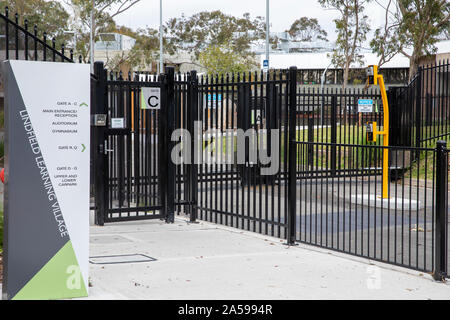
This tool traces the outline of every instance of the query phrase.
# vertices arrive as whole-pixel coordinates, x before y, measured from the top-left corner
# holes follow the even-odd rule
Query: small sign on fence
[[[147,87],[142,87],[141,92],[141,109],[160,109],[161,92],[161,88]]]
[[[265,59],[263,62],[263,71],[266,72],[269,70],[269,60]]]
[[[114,129],[124,129],[125,127],[125,125],[124,118],[111,118],[111,128]]]
[[[251,124],[254,125],[259,125],[263,122],[260,121],[262,120],[261,115],[261,110],[257,109],[258,110],[251,110]]]
[[[208,109],[215,109],[218,104],[221,104],[222,100],[222,94],[217,94],[217,96],[214,92],[214,94],[211,94],[205,95],[205,104]]]
[[[369,113],[373,112],[373,100],[371,99],[358,99],[358,112],[363,113]]]

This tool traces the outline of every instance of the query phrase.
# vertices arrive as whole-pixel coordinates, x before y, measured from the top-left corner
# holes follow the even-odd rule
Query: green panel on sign
[[[145,109],[144,110],[148,108],[147,105],[147,103],[146,103],[143,90],[141,90],[140,93],[141,97],[140,99],[141,109]]]
[[[12,300],[28,300],[59,299],[79,297],[83,297],[87,296],[87,291],[80,268],[77,261],[71,241],[68,241],[48,263],[23,287]]]

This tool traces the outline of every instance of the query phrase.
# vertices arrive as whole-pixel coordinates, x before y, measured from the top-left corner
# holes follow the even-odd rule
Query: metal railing
[[[408,86],[400,88],[390,88],[391,93],[389,101],[395,108],[391,118],[396,127],[394,137],[397,145],[406,145],[420,147],[434,145],[438,139],[450,141],[450,64],[448,60],[425,66],[420,66],[416,75]]]
[[[69,56],[66,56],[66,49],[63,43],[59,49],[57,47],[55,38],[47,39],[47,33],[43,32],[41,37],[38,36],[39,31],[36,25],[33,26],[31,31],[26,18],[22,27],[19,23],[19,16],[16,12],[11,20],[8,7],[6,7],[4,14],[0,13],[0,61],[11,59],[16,60],[21,60],[73,62],[73,49],[69,49]]]
[[[444,142],[438,143],[438,148],[392,147],[321,143],[312,143],[295,141],[290,145],[298,159],[290,167],[294,176],[302,175],[289,186],[293,188],[289,201],[291,208],[295,212],[292,232],[296,241],[315,245],[351,254],[427,272],[438,271],[447,274],[447,261],[450,253],[447,249],[447,229],[448,203],[446,197],[449,188],[446,180],[448,176],[447,153]],[[335,146],[340,154],[355,154],[355,158],[343,157],[343,166],[350,162],[362,172],[369,173],[365,176],[327,178],[323,176],[323,171],[331,171],[329,152]],[[389,150],[390,157],[396,165],[390,167],[390,182],[388,186],[388,199],[382,199],[381,194],[382,189],[381,176],[367,162],[380,159],[384,148]],[[309,159],[302,155],[312,146],[314,155],[312,166]],[[418,152],[420,157],[414,158]],[[303,169],[308,165],[308,170]]]
[[[182,76],[173,74],[173,68],[154,82],[145,82],[113,76],[108,82],[104,69],[96,70],[104,88],[96,94],[104,100],[100,105],[110,118],[123,118],[126,125],[121,130],[104,129],[104,135],[97,142],[106,154],[100,156],[104,162],[106,196],[97,207],[103,207],[103,222],[156,218],[172,221],[174,213],[190,215],[191,222],[198,219],[287,239],[288,244],[302,242],[428,272],[434,272],[436,279],[447,274],[448,249],[446,220],[448,213],[448,186],[442,179],[448,179],[447,151],[441,143],[435,148],[400,146],[385,147],[366,143],[364,121],[381,119],[380,109],[365,115],[355,114],[354,109],[359,98],[377,99],[378,92],[327,92],[301,91],[295,80],[296,69],[266,78],[258,74],[246,74],[198,78],[195,72]],[[258,139],[280,132],[276,144],[267,144],[268,154],[277,151],[279,170],[268,176],[261,174],[263,166],[259,158],[253,162],[248,144],[245,145],[244,163],[236,163],[237,132],[254,129]],[[162,100],[160,111],[140,110],[141,89],[148,86],[161,88]],[[197,163],[193,162],[196,142],[179,137],[177,141],[172,141],[172,133],[179,128],[188,129],[193,138],[195,121],[200,121]],[[382,154],[386,148],[389,152],[389,169],[388,200],[381,199],[381,182]],[[189,142],[192,151],[191,162],[174,163],[169,159],[176,145],[183,150]],[[230,164],[224,156],[231,155],[234,160]]]

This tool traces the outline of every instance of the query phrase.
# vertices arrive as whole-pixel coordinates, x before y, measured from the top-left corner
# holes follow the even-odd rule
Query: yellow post
[[[382,133],[383,137],[383,146],[385,147],[389,146],[389,109],[387,96],[383,76],[379,74],[377,79],[379,84],[382,97],[383,109],[383,129]],[[383,150],[383,166],[382,173],[383,179],[382,196],[383,200],[388,198],[388,174],[389,164],[388,159],[389,151],[386,147]]]
[[[383,130],[381,131],[376,130],[376,128],[373,129],[373,134],[376,141],[376,135],[383,135],[383,146],[385,147],[389,146],[389,109],[387,96],[383,76],[380,74],[378,74],[378,68],[377,64],[372,66],[369,66],[367,74],[368,76],[368,84],[379,85],[381,93],[383,106]],[[389,164],[388,157],[389,153],[387,148],[383,148],[383,157],[382,178],[383,182],[382,189],[382,198],[387,200],[388,196],[388,176]]]

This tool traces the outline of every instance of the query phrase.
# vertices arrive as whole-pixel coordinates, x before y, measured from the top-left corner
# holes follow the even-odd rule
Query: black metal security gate
[[[108,222],[128,221],[148,219],[164,219],[168,222],[173,222],[175,209],[179,211],[191,212],[193,192],[195,178],[190,179],[191,165],[176,164],[171,161],[171,153],[177,141],[172,141],[171,136],[175,128],[193,129],[188,123],[191,104],[197,101],[192,94],[192,86],[187,86],[190,78],[174,75],[174,68],[167,68],[166,73],[158,76],[141,79],[137,77],[124,79],[121,74],[110,74],[109,80],[102,63],[95,64],[95,76],[92,81],[92,116],[93,120],[92,139],[93,182],[95,193],[96,224],[102,225]],[[159,90],[159,107],[152,109],[142,108],[144,102],[143,88],[154,88]]]
[[[165,218],[166,171],[160,170],[167,161],[167,147],[165,143],[160,143],[160,139],[165,139],[167,117],[165,113],[167,108],[167,82],[165,76],[155,77],[154,81],[137,81],[137,79],[123,79],[122,75],[116,77],[112,74],[108,80],[102,63],[95,63],[95,70],[96,78],[94,84],[96,88],[93,98],[93,143],[92,147],[95,176],[96,223],[101,224],[108,222]],[[141,108],[142,99],[141,88],[158,88],[160,92],[160,109],[149,109]]]

